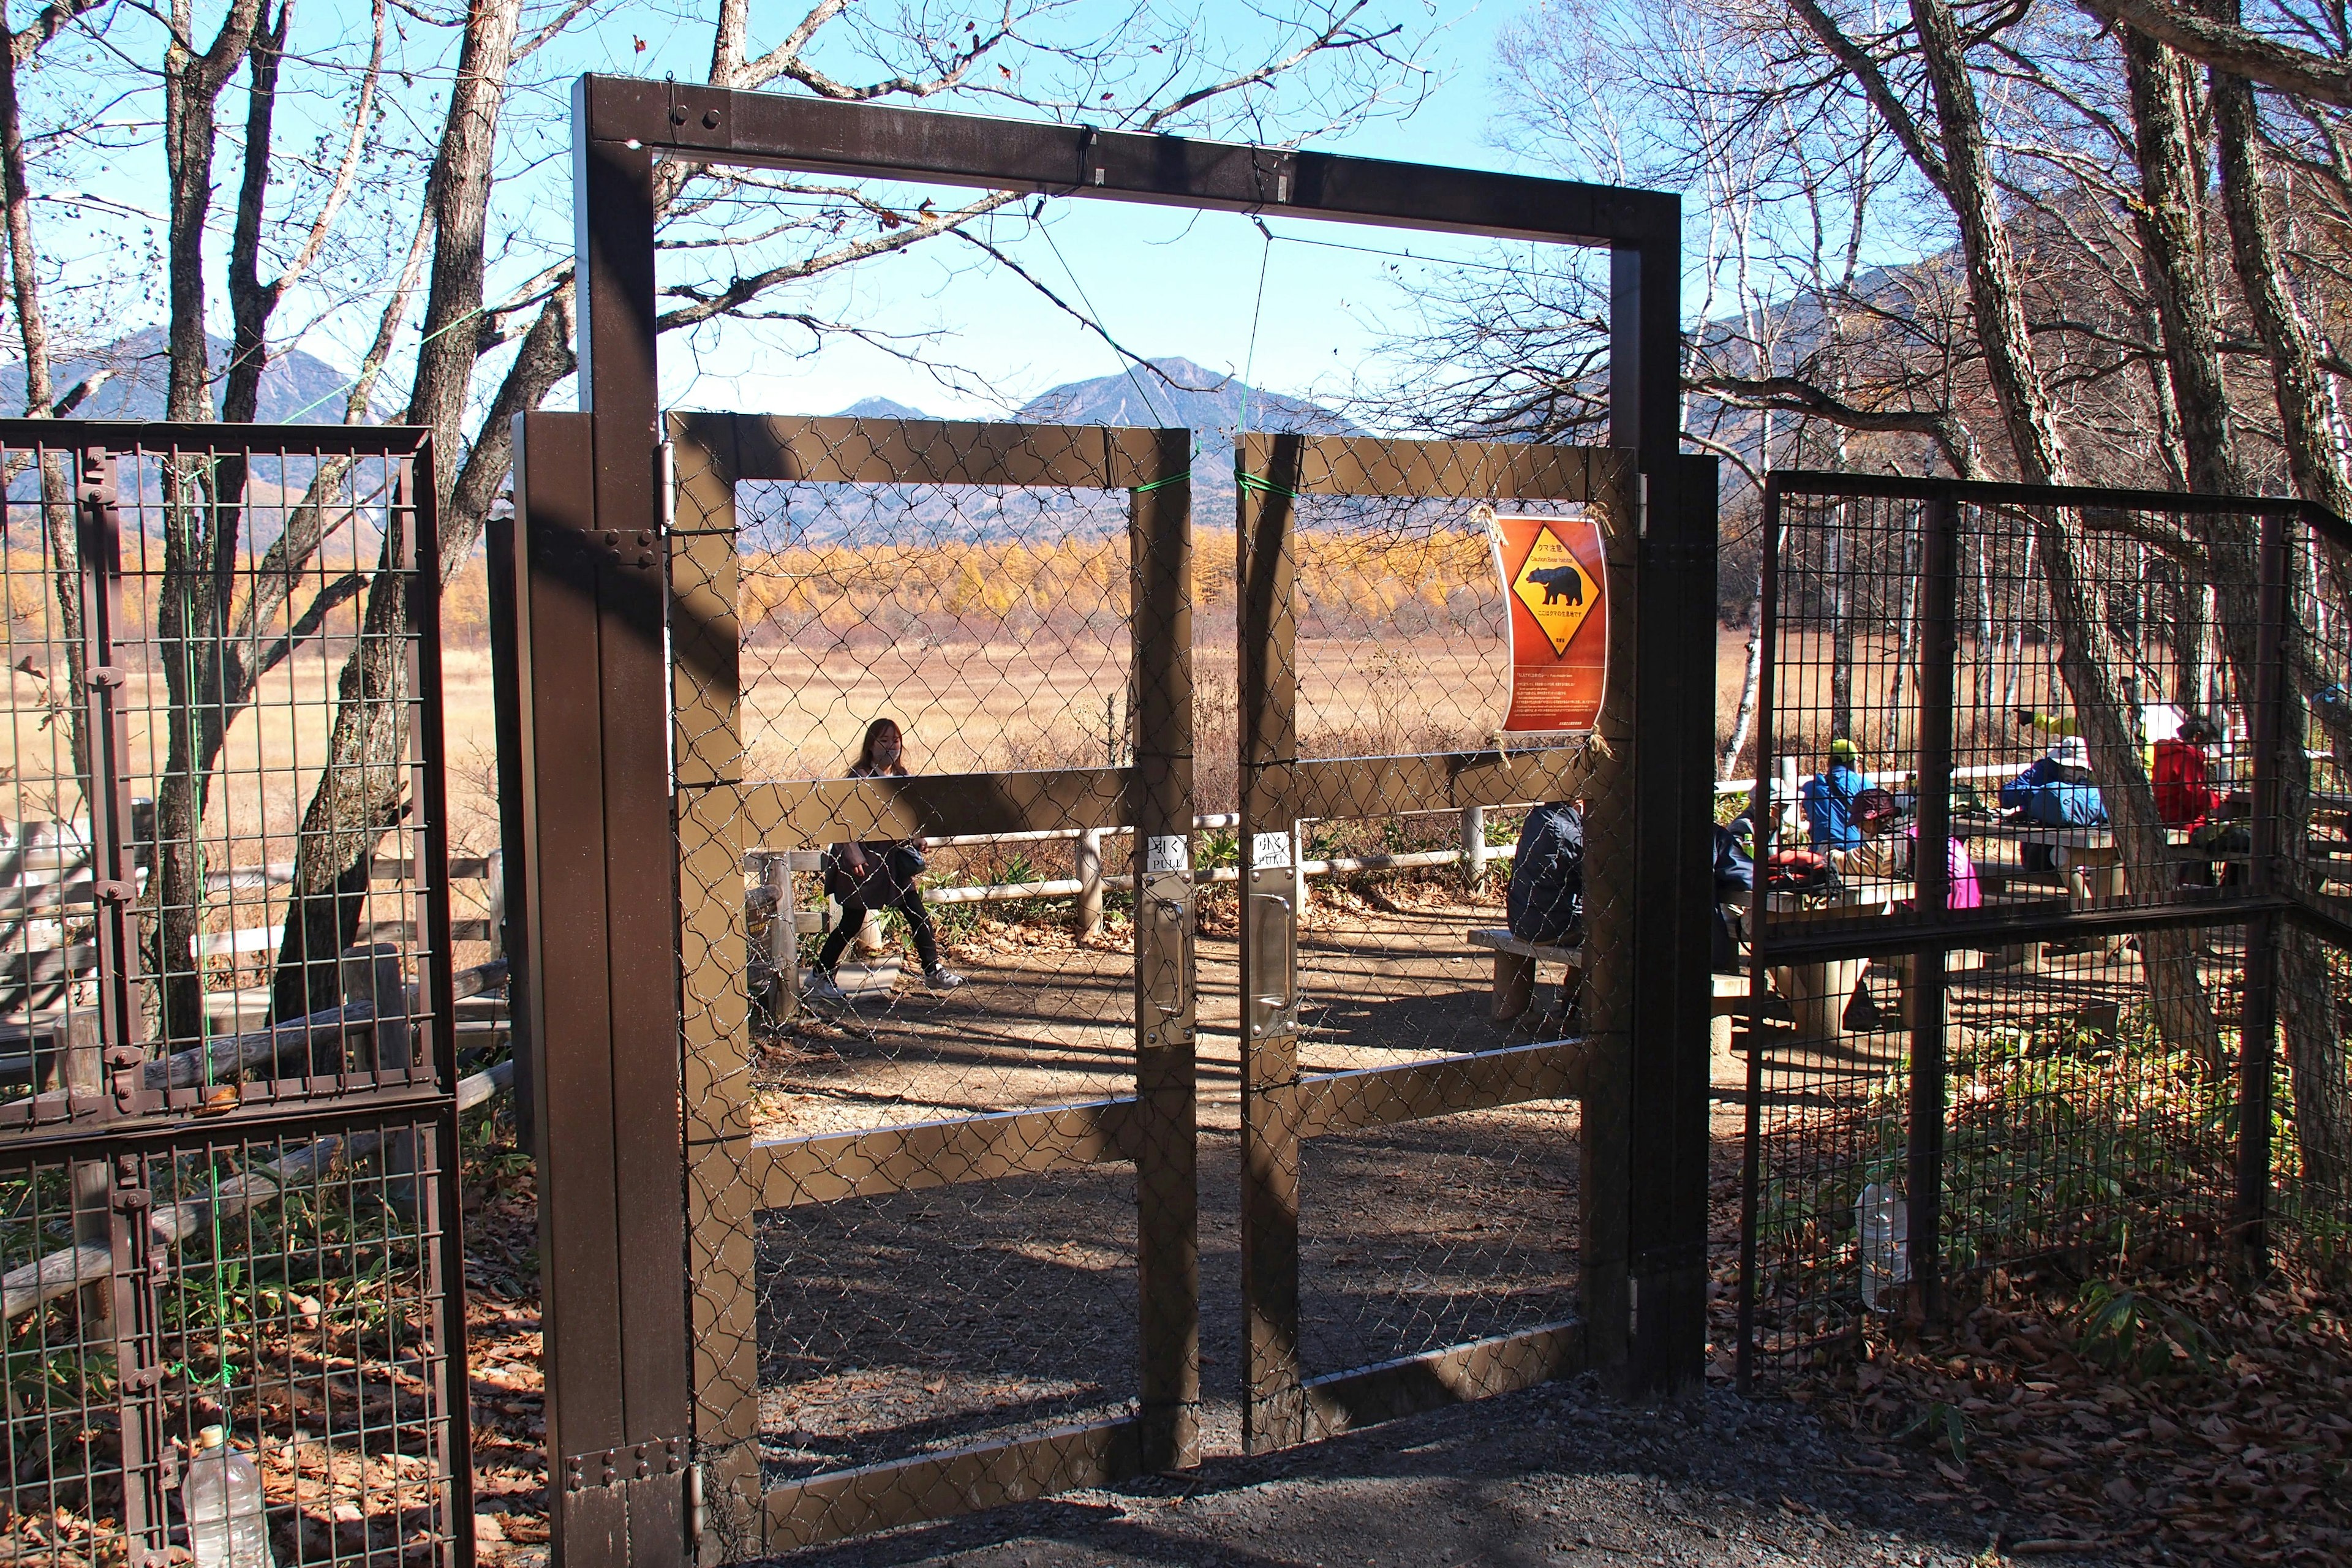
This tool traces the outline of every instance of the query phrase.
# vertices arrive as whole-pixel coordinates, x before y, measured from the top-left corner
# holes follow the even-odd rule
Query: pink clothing
[[[1955,911],[1981,908],[1981,894],[1973,863],[1962,840],[1957,837],[1948,838],[1948,860],[1949,885],[1948,910]],[[1916,824],[1904,828],[1906,837],[1916,841],[1917,829]]]

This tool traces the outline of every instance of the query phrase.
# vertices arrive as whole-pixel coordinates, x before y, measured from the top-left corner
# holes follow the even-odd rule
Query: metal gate
[[[575,92],[583,413],[528,416],[518,445],[515,607],[502,663],[523,832],[509,845],[535,1067],[554,1548],[571,1563],[711,1562],[1189,1459],[1196,1388],[1190,955],[1181,898],[1191,860],[1181,510],[1186,434],[661,416],[657,410],[656,165],[666,158],[1494,236],[1611,249],[1611,436],[1639,469],[1631,665],[1661,672],[1629,709],[1633,902],[1622,1113],[1600,1120],[1582,1290],[1600,1303],[1584,1353],[1650,1388],[1695,1381],[1706,1342],[1705,817],[1711,768],[1708,618],[1714,570],[1714,464],[1676,455],[1678,203],[1664,195],[1247,146],[589,76]],[[1078,985],[1032,989],[1030,1017],[1005,1005],[959,1047],[910,1024],[871,1028],[854,1004],[891,995],[898,1021],[933,1003],[886,958],[851,964],[852,922],[817,931],[824,846],[927,837],[960,868],[995,856],[996,870],[936,890],[977,899],[1077,893],[1082,943],[1098,910],[1133,919],[1139,959],[1037,955]],[[986,698],[1003,659],[965,635],[1033,574],[1068,574],[1089,552],[1012,552],[1059,504],[980,518],[959,495],[1108,488],[1129,492],[1135,684],[1105,688],[1099,661],[1074,667],[1093,760],[1045,735],[1012,747]],[[852,1374],[887,1312],[927,1328],[897,1342],[1029,1342],[1013,1257],[1095,1292],[1131,1279],[1143,1306],[1092,1312],[1061,1356],[1003,1367],[988,1395],[948,1371],[906,1386]],[[861,488],[901,539],[963,516],[978,550],[944,585],[933,554],[906,552],[907,581],[843,583],[830,537],[748,552],[744,486]],[[862,647],[905,637],[903,658],[953,677],[968,706],[928,709],[908,731],[915,777],[842,779],[852,735],[898,688],[858,677]],[[819,994],[842,1027],[814,1063],[748,1037],[755,984],[782,1015],[802,961],[842,984]],[[1473,1392],[1573,1363],[1576,1333],[1547,1316],[1538,1343],[1474,1353]],[[874,1078],[870,1115],[809,1125],[801,1083],[859,1062]],[[909,1275],[918,1234],[947,1219],[990,1270]],[[1465,1068],[1477,1096],[1524,1068],[1552,1092],[1567,1052]],[[1507,495],[1517,458],[1491,458],[1447,496]],[[937,1005],[981,1009],[1003,990],[982,952],[973,988]],[[833,693],[823,713],[759,694],[757,663],[775,691]],[[1075,846],[1071,878],[1036,875],[1045,843]],[[1045,615],[1035,635],[1083,640],[1097,622]],[[766,500],[786,523],[830,503]],[[921,923],[891,897],[922,962]],[[1035,1071],[1003,1059],[1042,1040]],[[1083,1389],[1048,1372],[1097,1367]]]
[[[472,1516],[465,1395],[451,935],[446,894],[434,477],[424,431],[9,421],[2,425],[10,710],[0,868],[0,1347],[7,1384],[0,1556],[55,1565],[185,1561],[192,1491],[205,1466],[251,1462],[275,1562],[470,1562]]]
[[[1874,1316],[1943,1311],[1947,1294],[2002,1264],[2063,1254],[2078,1260],[2237,1254],[2257,1268],[2277,1221],[2322,1237],[2341,1226],[2347,1133],[2340,872],[2345,855],[2346,524],[2298,501],[1785,472],[1767,490],[1756,850],[1821,852],[1835,880],[1799,865],[1760,877],[1752,900],[1739,1357],[1743,1378],[1806,1366],[1853,1342]],[[1854,799],[1874,787],[1895,816],[1867,828]]]
[[[1622,1279],[1622,1165],[1630,1053],[1636,513],[1630,457],[1610,449],[1251,434],[1237,450],[1241,788],[1242,1206],[1245,1447],[1264,1452],[1436,1404],[1507,1391],[1587,1365],[1587,1334],[1622,1335],[1607,1281]],[[1365,826],[1394,837],[1412,817],[1549,802],[1582,801],[1587,830],[1584,934],[1566,983],[1571,1002],[1526,1043],[1507,1043],[1478,989],[1486,963],[1458,913],[1423,921],[1336,917],[1303,932],[1310,834]],[[1482,506],[1546,510],[1580,507],[1601,524],[1608,554],[1609,691],[1591,735],[1514,743],[1499,732],[1507,651]],[[1327,556],[1414,559],[1449,591],[1495,589],[1475,624],[1333,627],[1328,602],[1301,638],[1303,569],[1319,568],[1316,599],[1335,597]],[[1335,1214],[1354,1187],[1381,1182],[1379,1218]],[[1348,1149],[1352,1167],[1306,1175],[1309,1148]],[[1375,867],[1398,860],[1342,845],[1320,858]],[[1333,1240],[1315,1247],[1302,1283],[1301,1218]],[[1302,1321],[1302,1300],[1349,1322]],[[1382,755],[1435,739],[1452,742],[1444,752]],[[1419,1124],[1412,1144],[1380,1131]]]
[[[683,1024],[693,1413],[705,1550],[733,1559],[1193,1461],[1198,1391],[1192,1017],[1190,432],[681,414],[663,451],[677,502],[667,527]],[[998,893],[1027,891],[1002,865],[1059,842],[1089,854],[1118,933],[995,953],[971,905],[932,899],[919,920],[975,959],[961,990],[933,997],[912,967],[855,961],[858,922],[824,929],[827,890],[848,895],[845,873],[813,869],[834,845],[922,843],[932,861],[992,866]],[[845,778],[872,719],[901,725],[912,773]],[[528,426],[531,516],[562,514],[543,428]],[[546,593],[529,589],[534,648],[560,650]],[[666,868],[620,896],[659,906],[674,875]],[[572,1124],[571,1087],[551,1074],[550,1125]],[[829,1001],[803,1003],[794,981],[824,966]],[[960,879],[918,864],[892,891]],[[567,1461],[570,1502],[601,1483]],[[578,1436],[565,1415],[564,1451],[619,1447]]]

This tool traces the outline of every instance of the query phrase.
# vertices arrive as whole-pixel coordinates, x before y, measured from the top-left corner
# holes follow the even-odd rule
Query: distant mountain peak
[[[883,396],[870,395],[840,410],[835,417],[889,419],[927,419],[932,417],[919,409]]]
[[[163,419],[170,365],[164,328],[151,326],[80,354],[59,354],[52,361],[52,382],[61,394],[100,369],[112,374],[74,413],[77,418],[145,422]],[[348,373],[297,348],[274,353],[261,377],[257,419],[262,423],[337,424],[342,420],[350,379]],[[0,364],[0,410],[14,416],[24,407],[26,378],[22,359]],[[226,338],[207,337],[207,354],[213,375],[211,398],[216,414],[231,344]]]

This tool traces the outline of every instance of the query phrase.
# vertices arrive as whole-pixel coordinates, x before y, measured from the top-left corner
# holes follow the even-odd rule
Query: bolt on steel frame
[[[2347,1059],[2329,994],[2344,993],[2345,760],[2352,752],[2345,620],[2352,597],[2352,526],[2300,500],[1785,471],[1767,482],[1756,852],[1836,837],[1823,784],[1796,786],[1800,755],[1853,742],[1870,782],[1913,799],[1917,843],[1960,847],[1902,863],[1856,859],[1839,889],[1752,894],[1738,1356],[1742,1384],[1852,1339],[1875,1313],[1940,1314],[1955,1280],[2036,1258],[2206,1248],[2261,1270],[2282,1204],[2291,1225],[2327,1232],[2346,1213]],[[2072,760],[2096,776],[2100,811],[2050,819],[2021,774]],[[2158,714],[2207,720],[2196,763],[2162,767]],[[1893,977],[1893,1016],[1870,994],[1874,976]]]
[[[1452,169],[589,76],[573,97],[583,414],[524,416],[518,433],[517,626],[502,661],[521,756],[528,974],[520,1009],[536,1038],[551,1510],[556,1550],[568,1563],[705,1561],[978,1507],[1191,1458],[1188,1405],[1197,1395],[1189,1048],[1180,1005],[1152,1042],[1154,1007],[1191,994],[1190,957],[1139,920],[1138,1094],[1124,1120],[1164,1128],[1161,1164],[1139,1163],[1146,1245],[1142,1415],[1135,1425],[923,1459],[878,1488],[869,1472],[757,1497],[751,1293],[718,1297],[640,1259],[671,1259],[695,1280],[711,1261],[689,1211],[733,1237],[770,1188],[803,1180],[788,1155],[761,1184],[739,1112],[707,1121],[675,1110],[692,1086],[727,1076],[741,1049],[740,999],[679,991],[715,943],[740,944],[740,912],[682,890],[723,886],[744,843],[709,804],[739,787],[697,747],[720,734],[734,641],[721,530],[669,531],[663,437],[716,456],[694,482],[714,518],[749,449],[796,450],[795,422],[663,420],[656,404],[654,163],[669,158],[1423,228],[1612,249],[1612,437],[1632,521],[1626,717],[1631,805],[1622,1110],[1596,1134],[1606,1213],[1586,1222],[1604,1258],[1586,1357],[1650,1388],[1697,1378],[1705,1341],[1708,856],[1713,694],[1714,464],[1679,457],[1679,202],[1656,194]],[[1139,620],[1138,662],[1172,674],[1139,690],[1135,768],[1110,770],[1077,799],[1024,800],[1014,781],[894,780],[890,790],[827,787],[826,822],[863,816],[896,833],[1136,819],[1139,833],[1190,834],[1181,585],[1139,581],[1138,593],[1180,594],[1157,620]],[[1182,484],[1184,441],[1171,433],[1112,432],[1103,460],[1136,495],[1136,529],[1182,535]],[[1094,1109],[1045,1141],[1054,1163],[1106,1158],[1111,1113]],[[984,457],[991,436],[928,434]],[[799,809],[776,800],[767,816],[782,830]],[[1187,883],[1175,872],[1162,889],[1172,910]],[[1149,579],[1181,552],[1156,547]],[[1280,1286],[1256,1303],[1280,1316]]]
[[[0,420],[10,548],[0,561],[12,669],[0,916],[0,1267],[10,1416],[0,1447],[0,1557],[56,1565],[103,1560],[159,1568],[188,1547],[185,1494],[198,1429],[217,1424],[260,1465],[265,1521],[278,1562],[470,1563],[472,1529],[440,662],[436,496],[428,433],[412,429]],[[323,769],[297,736],[350,727],[399,737],[393,751]],[[336,952],[312,956],[318,900],[287,892],[317,854],[331,867]],[[365,816],[302,816],[304,801],[357,785]],[[263,963],[279,988],[226,988]],[[267,947],[239,942],[257,916]]]

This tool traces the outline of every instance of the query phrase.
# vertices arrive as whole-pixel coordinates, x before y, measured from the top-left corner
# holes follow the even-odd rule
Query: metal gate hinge
[[[85,674],[86,684],[94,690],[119,689],[125,685],[127,677],[123,668],[109,665],[91,667]]]
[[[97,879],[92,884],[93,896],[99,900],[112,903],[131,903],[138,898],[138,889],[133,881],[116,879]]]
[[[677,1474],[688,1468],[690,1440],[681,1436],[566,1457],[562,1462],[564,1489],[567,1493],[613,1487],[631,1481]]]

